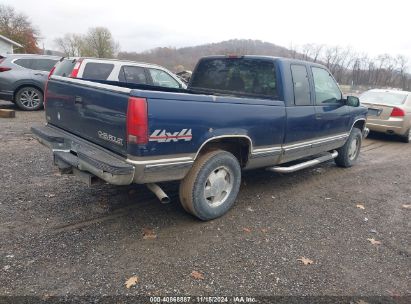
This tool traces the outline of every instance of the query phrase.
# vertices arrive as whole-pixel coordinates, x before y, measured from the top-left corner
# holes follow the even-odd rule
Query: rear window
[[[213,92],[234,95],[246,95],[264,98],[272,98],[277,97],[277,87],[275,69],[275,64],[271,61],[257,59],[237,58],[220,58],[218,59],[205,59],[201,60],[193,76],[191,84],[191,88],[205,89]]]
[[[47,59],[33,59],[31,68],[34,70],[45,71],[50,71],[57,62],[59,60]]]
[[[33,60],[31,59],[25,58],[22,58],[15,60],[13,63],[25,68],[31,69],[32,68],[32,64]]]
[[[400,92],[396,93],[397,92],[385,92],[367,91],[360,96],[360,100],[363,102],[368,103],[378,103],[392,105],[403,105],[408,95]]]
[[[119,74],[119,81],[124,82],[138,84],[148,84],[144,68],[143,67],[131,66],[122,66],[122,67]]]
[[[82,78],[88,79],[99,80],[107,80],[108,77],[112,71],[114,67],[114,64],[102,63],[90,62],[85,65],[85,66]]]
[[[61,76],[65,77],[69,77],[75,65],[76,61],[76,59],[64,59],[56,65],[56,67],[53,73],[53,75]]]

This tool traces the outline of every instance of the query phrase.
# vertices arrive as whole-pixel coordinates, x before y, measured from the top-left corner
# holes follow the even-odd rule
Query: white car
[[[94,80],[101,80],[114,81],[138,84],[158,86],[172,88],[181,88],[186,89],[186,84],[171,72],[163,67],[157,65],[123,60],[80,57],[72,57],[70,58],[64,58],[57,63],[52,73],[54,75],[66,77],[87,79]]]

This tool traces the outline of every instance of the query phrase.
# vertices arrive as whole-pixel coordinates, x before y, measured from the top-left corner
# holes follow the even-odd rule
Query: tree
[[[41,51],[38,47],[39,37],[39,32],[31,23],[28,17],[21,13],[17,13],[13,7],[2,5],[0,5],[0,34],[6,36],[6,37],[23,45],[23,48],[16,49],[17,53],[38,53]]]
[[[67,56],[71,57],[76,56],[83,56],[84,51],[85,47],[85,40],[83,36],[78,34],[70,33],[66,33],[63,37],[55,39],[54,42],[57,47],[61,51]]]
[[[119,50],[119,46],[117,42],[115,42],[110,31],[104,27],[96,27],[94,28],[90,28],[87,34],[84,38],[84,43],[83,56],[88,56],[102,58],[113,58],[117,54]]]
[[[398,72],[400,75],[400,84],[403,90],[407,90],[408,89],[407,80],[407,72],[406,74],[408,60],[407,59],[406,57],[402,55],[398,55],[396,59],[398,66]]]

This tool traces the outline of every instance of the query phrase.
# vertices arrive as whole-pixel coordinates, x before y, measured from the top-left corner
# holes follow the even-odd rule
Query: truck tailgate
[[[107,149],[126,156],[126,116],[130,89],[87,81],[56,76],[52,76],[48,83],[46,95],[46,118],[48,123],[88,140]]]

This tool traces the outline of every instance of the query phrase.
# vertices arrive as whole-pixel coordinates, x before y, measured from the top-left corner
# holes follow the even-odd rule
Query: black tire
[[[29,86],[19,89],[15,96],[15,102],[18,107],[23,110],[28,111],[35,111],[43,108],[43,94],[39,89],[32,87]]]
[[[360,152],[362,141],[362,134],[361,130],[357,128],[353,128],[351,132],[349,137],[346,142],[341,148],[337,149],[338,155],[336,159],[335,157],[335,162],[338,166],[347,168],[353,166],[356,162]],[[354,152],[352,147],[354,140],[356,143],[356,147]]]
[[[204,153],[197,159],[187,175],[181,182],[179,192],[181,203],[185,210],[195,216],[204,221],[214,219],[223,215],[231,208],[235,201],[238,194],[241,182],[241,170],[240,165],[236,157],[228,152],[220,150]],[[217,195],[211,195],[216,191]]]
[[[402,136],[401,137],[401,141],[405,143],[410,143],[411,141],[411,128]]]

